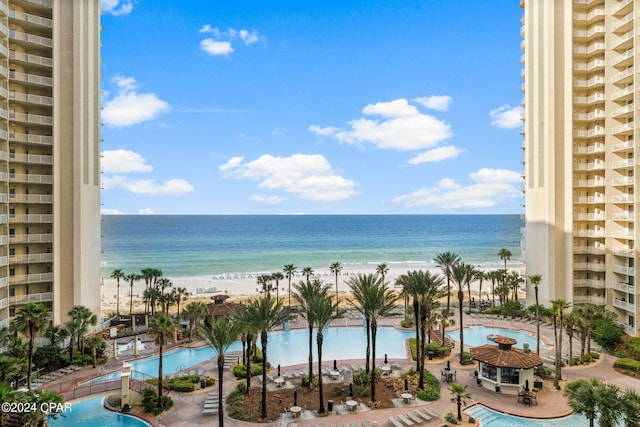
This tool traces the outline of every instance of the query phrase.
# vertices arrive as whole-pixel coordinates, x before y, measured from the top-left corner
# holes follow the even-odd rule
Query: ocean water
[[[117,267],[126,273],[137,272],[144,268],[159,268],[165,277],[181,277],[236,273],[254,273],[280,271],[285,264],[294,264],[299,271],[306,266],[317,271],[328,268],[333,262],[341,262],[346,269],[387,263],[391,268],[396,264],[424,268],[434,265],[431,261],[439,252],[450,251],[457,253],[466,262],[498,268],[502,263],[497,252],[504,247],[512,252],[511,263],[521,262],[520,229],[523,225],[519,215],[307,215],[285,216],[240,215],[236,216],[182,215],[104,215],[102,225],[102,274],[106,279]]]

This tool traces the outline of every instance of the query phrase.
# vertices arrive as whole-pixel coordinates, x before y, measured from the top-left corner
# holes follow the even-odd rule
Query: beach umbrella
[[[353,383],[350,383],[349,386],[349,395],[352,399],[353,395]]]
[[[387,354],[385,354],[384,363],[384,364],[388,364],[388,359]]]
[[[337,370],[337,361],[338,360],[334,359],[333,364],[333,369],[336,370]]]
[[[525,391],[529,391],[529,380],[527,380],[529,379],[525,380]]]
[[[406,377],[404,380],[404,390],[407,391],[408,391],[408,380]]]
[[[450,360],[447,361],[447,365],[446,369],[449,370],[450,370]]]
[[[295,390],[293,396],[293,406],[297,406],[297,390]]]
[[[281,375],[281,368],[280,363],[277,367],[277,376],[280,377]]]

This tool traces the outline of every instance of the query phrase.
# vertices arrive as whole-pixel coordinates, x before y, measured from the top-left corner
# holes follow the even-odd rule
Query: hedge
[[[640,373],[640,361],[639,361],[632,359],[625,358],[621,358],[616,360],[613,364],[614,368],[624,369],[636,372],[636,373]]]

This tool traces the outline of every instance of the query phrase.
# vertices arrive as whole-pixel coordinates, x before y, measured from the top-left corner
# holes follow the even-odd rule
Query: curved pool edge
[[[114,413],[121,415],[130,417],[135,418],[145,423],[150,427],[160,426],[152,419],[148,419],[141,415],[129,413],[123,413],[117,408],[112,407],[108,404],[107,399],[111,394],[104,397],[102,403],[102,407],[107,410]]]
[[[570,410],[568,412],[546,416],[533,416],[516,412],[512,412],[506,411],[495,406],[480,400],[475,402],[464,407],[462,411],[466,413],[467,409],[480,405],[492,410],[498,412],[502,414],[516,417],[529,419],[536,420],[547,420],[558,419],[566,417],[574,414],[574,412]]]

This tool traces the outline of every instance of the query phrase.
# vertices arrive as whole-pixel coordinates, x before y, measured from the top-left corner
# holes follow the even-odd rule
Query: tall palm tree
[[[119,310],[120,294],[119,290],[120,286],[120,279],[125,279],[126,276],[122,270],[123,269],[116,269],[111,273],[110,277],[116,280],[117,287],[116,302],[116,314],[118,315],[120,314]]]
[[[158,397],[157,406],[162,412],[163,408],[162,396],[163,386],[163,350],[166,343],[174,336],[175,326],[168,316],[162,314],[158,314],[150,319],[149,324],[150,328],[149,333],[155,337],[154,343],[158,348],[159,352],[158,369]]]
[[[462,416],[461,409],[462,405],[467,403],[463,399],[468,399],[472,396],[467,391],[467,385],[460,385],[453,383],[449,389],[449,390],[453,396],[450,400],[457,405],[457,417],[458,421],[462,421]]]
[[[287,309],[282,306],[280,301],[275,300],[266,295],[252,301],[246,305],[249,318],[252,319],[252,323],[256,330],[260,331],[260,335],[262,350],[262,388],[261,415],[262,419],[267,417],[266,399],[267,393],[267,380],[266,376],[268,355],[267,351],[268,339],[268,331],[288,319],[289,315]]]
[[[191,302],[187,304],[183,311],[183,318],[189,322],[189,342],[192,342],[193,332],[195,325],[199,324],[201,320],[205,317],[207,313],[207,309],[206,305],[199,301],[197,302]]]
[[[284,279],[284,275],[280,272],[274,272],[271,276],[273,281],[275,281],[276,295],[276,299],[280,300],[279,299],[279,281]]]
[[[371,317],[369,299],[371,290],[376,284],[381,283],[381,278],[373,274],[358,274],[347,279],[346,284],[350,288],[353,299],[348,299],[349,304],[357,310],[364,317],[367,343],[365,351],[365,372],[369,374],[370,370],[371,340],[370,327]]]
[[[174,293],[175,291],[175,299],[177,307],[177,321],[179,324],[180,320],[180,304],[182,301],[186,301],[187,298],[190,294],[186,288],[184,287],[176,287]]]
[[[537,345],[536,350],[537,348],[537,355],[540,356],[540,324],[539,301],[539,287],[542,277],[540,274],[529,275],[529,279],[534,288],[535,299],[536,309],[536,327]]]
[[[443,273],[446,278],[447,282],[447,304],[446,309],[449,313],[450,309],[451,288],[450,284],[452,272],[451,269],[453,265],[459,263],[461,260],[460,256],[452,252],[443,252],[436,255],[434,259],[438,267],[442,269]]]
[[[383,284],[384,283],[386,275],[389,271],[388,265],[385,263],[381,263],[376,266],[376,268],[375,272],[381,276],[382,280]]]
[[[330,285],[326,284],[319,280],[314,280],[310,282],[301,281],[296,285],[294,285],[294,299],[301,308],[300,315],[307,321],[309,334],[308,335],[309,346],[308,367],[308,386],[311,390],[313,379],[313,328],[316,323],[315,314],[311,304],[312,300],[318,296],[324,297],[328,295],[330,289]]]
[[[99,336],[94,335],[86,340],[86,346],[91,349],[92,359],[92,364],[93,368],[96,368],[97,362],[97,352],[98,348],[102,346],[104,342]]]
[[[554,386],[559,390],[559,382],[562,378],[561,363],[562,365],[562,341],[564,318],[564,311],[571,307],[571,303],[561,299],[551,300],[551,311],[553,316],[553,320],[555,340],[555,371]]]
[[[63,341],[63,340],[68,337],[68,331],[64,327],[55,325],[51,325],[46,328],[43,335],[49,339],[51,346],[55,346],[58,342]]]
[[[458,290],[459,314],[460,338],[460,363],[464,363],[464,339],[463,306],[464,294],[463,290],[465,285],[466,285],[472,280],[473,274],[473,266],[460,261],[452,266],[452,279],[457,284]]]
[[[479,290],[478,294],[479,296],[478,307],[479,311],[482,311],[482,290],[483,280],[484,280],[486,276],[486,272],[480,269],[475,269],[474,272],[474,280],[477,280],[479,283]],[[471,295],[469,295],[470,300],[471,302]]]
[[[293,277],[294,277],[296,272],[296,268],[294,264],[288,264],[284,266],[283,271],[285,275],[285,276],[288,280],[288,306],[290,309],[291,305],[291,281]]]
[[[500,271],[498,270],[492,270],[488,272],[489,278],[491,280],[492,284],[492,307],[496,306],[495,305],[496,284],[497,280],[498,282],[500,277]]]
[[[223,385],[223,371],[225,362],[225,358],[224,354],[228,351],[229,347],[237,340],[242,330],[242,325],[233,321],[229,321],[220,319],[214,319],[209,327],[201,324],[198,330],[198,335],[211,347],[216,351],[218,355],[217,359],[218,377],[218,394],[219,398],[218,405],[218,423],[220,427],[224,427]]]
[[[73,357],[73,351],[76,337],[78,341],[81,333],[81,325],[79,320],[73,319],[65,322],[64,327],[70,339],[69,346],[69,360],[71,364]]]
[[[339,262],[333,262],[335,263],[331,264],[330,269],[331,273],[334,274],[335,278],[336,294],[336,315],[338,312],[339,297],[338,282],[338,276],[342,270],[343,268],[342,264]]]
[[[245,303],[240,305],[236,306],[232,313],[231,317],[234,322],[240,325],[241,329],[241,338],[243,341],[243,362],[245,366],[246,376],[246,393],[249,393],[251,386],[251,360],[254,338],[256,333],[256,329],[253,323],[252,314]],[[248,343],[248,345],[245,353],[245,343]]]
[[[337,307],[337,303],[334,304],[331,297],[326,293],[324,294],[317,294],[313,296],[309,302],[310,308],[313,312],[317,330],[316,343],[317,341],[318,363],[318,377],[319,399],[319,408],[318,413],[322,414],[325,412],[323,392],[322,369],[322,357],[323,335],[324,330],[332,320],[338,317]]]
[[[621,403],[623,412],[622,416],[626,427],[636,427],[640,426],[640,394],[636,390],[632,389],[628,389],[622,394]]]
[[[97,316],[86,307],[81,305],[78,305],[73,307],[68,313],[69,316],[72,320],[76,320],[78,323],[78,349],[84,352],[84,338],[85,334],[89,331],[89,327],[97,325]]]
[[[306,281],[309,282],[310,280],[310,275],[311,277],[314,273],[314,272],[313,268],[309,267],[304,267],[302,271],[302,274],[306,277]]]
[[[599,405],[599,397],[601,390],[601,384],[596,378],[590,378],[586,379],[579,379],[568,383],[563,394],[567,397],[567,402],[574,412],[582,415],[589,420],[590,427],[594,427],[595,420],[598,415]]]
[[[28,353],[27,384],[28,389],[31,390],[31,376],[33,361],[33,354],[35,343],[35,335],[43,331],[49,322],[48,317],[48,311],[41,305],[33,303],[27,303],[18,313],[12,322],[12,323],[17,331],[27,336],[29,340]]]
[[[126,275],[125,279],[129,282],[130,288],[130,301],[129,314],[133,314],[132,313],[133,289],[134,282],[140,280],[141,278],[142,277],[138,274],[133,273]]]
[[[158,298],[162,295],[160,291],[157,287],[153,286],[144,291],[143,298],[145,302],[151,311],[151,316],[155,315]],[[148,308],[147,311],[148,313]]]
[[[507,276],[507,263],[511,258],[512,254],[510,250],[506,248],[501,248],[498,253],[499,258],[504,261],[504,282],[502,283],[506,284]]]
[[[141,271],[141,278],[144,279],[145,285],[145,292],[151,288],[153,283],[154,278],[156,273],[156,270],[152,268],[142,268]],[[145,305],[145,313],[149,313],[149,307],[148,305],[150,301],[146,298],[144,299]]]

